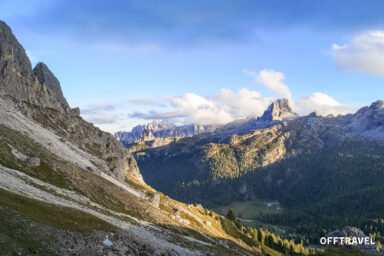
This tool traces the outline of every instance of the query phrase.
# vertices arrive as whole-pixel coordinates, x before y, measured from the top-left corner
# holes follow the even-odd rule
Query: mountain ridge
[[[171,124],[164,120],[155,120],[145,125],[139,125],[132,128],[131,132],[127,132],[121,131],[115,133],[114,137],[121,142],[126,146],[129,146],[133,144],[138,144],[142,142],[151,142],[151,145],[164,145],[172,142],[174,139],[178,139],[192,136],[203,133],[212,132],[216,130],[220,126],[214,125],[206,125],[190,124],[178,126]]]

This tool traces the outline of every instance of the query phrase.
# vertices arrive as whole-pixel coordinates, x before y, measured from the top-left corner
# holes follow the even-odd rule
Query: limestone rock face
[[[267,121],[279,120],[279,121],[290,118],[291,119],[298,116],[297,114],[293,112],[292,108],[290,107],[289,102],[287,99],[278,99],[268,107],[268,108],[260,118],[260,120]]]
[[[106,162],[109,169],[100,167],[100,171],[113,176],[120,181],[124,181],[126,174],[142,182],[143,181],[134,158],[111,134],[104,132],[82,119],[78,108],[71,109],[63,95],[59,81],[44,63],[38,63],[34,69],[32,69],[31,63],[24,49],[17,40],[10,29],[4,22],[0,21],[0,97],[10,98],[20,110],[27,116],[35,120],[61,137],[63,141],[69,141],[75,144]]]
[[[34,75],[36,76],[40,83],[40,84],[44,85],[45,84],[54,94],[53,96],[60,102],[68,106],[68,104],[62,92],[61,88],[60,83],[56,77],[54,75],[44,63],[40,62],[36,66],[33,70]]]
[[[216,130],[220,126],[216,125],[208,125],[190,124],[181,126],[177,126],[170,124],[166,121],[162,120],[155,120],[145,125],[139,125],[133,128],[130,132],[126,131],[122,131],[116,132],[114,136],[125,145],[129,145],[134,143],[147,142],[152,142],[149,144],[153,147],[162,146],[168,144],[174,140],[171,139],[190,137],[203,133],[212,132]]]
[[[33,74],[30,61],[25,52],[22,46],[18,43],[11,30],[4,22],[0,21],[0,70],[1,74],[0,85],[0,94],[7,94],[13,98],[27,100],[33,83]]]

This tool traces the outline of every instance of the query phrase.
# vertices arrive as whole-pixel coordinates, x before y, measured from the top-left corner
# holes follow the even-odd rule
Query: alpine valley
[[[383,101],[378,101],[352,115],[333,117],[321,117],[315,113],[301,118],[292,112],[287,100],[277,100],[260,118],[243,120],[220,127],[204,126],[176,127],[158,122],[127,135],[127,149],[112,135],[102,131],[80,117],[80,108],[71,108],[63,95],[59,81],[44,63],[39,63],[33,68],[25,50],[17,40],[8,25],[0,21],[0,255],[347,255],[384,254],[379,243],[382,239],[384,203],[383,197],[384,117]],[[377,244],[357,249],[320,247],[317,239],[332,230],[336,234],[372,236]],[[247,203],[257,200],[269,200],[267,207],[279,206],[273,211],[259,213],[255,211],[249,220],[241,218],[235,209],[220,214],[212,210],[234,203]],[[165,140],[160,143],[151,143],[158,139]]]
[[[253,221],[253,225],[265,224],[273,230],[297,235],[309,243],[318,243],[319,239],[327,233],[344,226],[357,226],[365,232],[382,240],[381,235],[384,231],[383,215],[384,209],[384,101],[377,101],[353,114],[342,116],[320,116],[315,112],[305,116],[299,116],[293,112],[286,98],[272,103],[261,117],[237,121],[216,129],[216,131],[179,139],[162,146],[150,146],[147,141],[137,141],[129,147],[137,160],[145,181],[153,187],[178,200],[191,203],[196,202],[218,210],[232,208]],[[256,206],[262,204],[277,204],[278,211],[268,211]]]

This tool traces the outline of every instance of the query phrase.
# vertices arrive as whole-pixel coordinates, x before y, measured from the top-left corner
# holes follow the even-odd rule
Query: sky
[[[64,0],[1,0],[0,5],[0,19],[7,23],[25,49],[33,65],[40,61],[45,63],[59,79],[65,96],[72,107],[80,107],[82,117],[108,132],[131,129],[135,125],[149,122],[154,119],[166,120],[178,124],[196,123],[203,124],[224,124],[237,119],[260,116],[271,102],[279,98],[287,98],[296,112],[304,115],[316,110],[322,115],[351,113],[364,106],[384,97],[384,1],[330,0],[172,0],[120,0]]]

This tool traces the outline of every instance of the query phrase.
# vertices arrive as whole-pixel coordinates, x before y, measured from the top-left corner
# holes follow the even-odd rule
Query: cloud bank
[[[187,93],[179,97],[167,97],[173,104],[177,108],[185,115],[187,122],[201,124],[205,125],[210,124],[225,124],[236,119],[260,115],[265,108],[272,102],[272,98],[263,98],[259,92],[250,90],[246,88],[242,88],[236,93],[229,89],[224,88],[218,93],[211,97],[206,97],[191,93]]]
[[[222,89],[216,94],[212,96],[203,96],[192,93],[187,93],[180,96],[168,96],[164,98],[170,102],[174,109],[168,112],[163,112],[151,111],[147,113],[137,112],[130,115],[130,117],[145,119],[167,119],[171,121],[179,121],[182,119],[184,123],[195,123],[204,125],[211,124],[225,124],[238,119],[260,116],[275,99],[280,98],[287,98],[296,113],[301,115],[305,115],[315,111],[322,115],[334,114],[334,115],[354,112],[352,108],[339,102],[333,98],[323,93],[317,92],[312,94],[307,97],[301,98],[295,101],[289,88],[284,82],[285,77],[283,73],[270,70],[262,70],[259,72],[245,71],[247,74],[253,76],[255,85],[260,84],[269,89],[274,95],[274,97],[263,97],[260,92],[246,88],[242,88],[236,92],[226,88]]]
[[[353,108],[347,105],[342,104],[337,101],[333,98],[323,93],[316,92],[308,97],[302,98],[297,101],[296,106],[296,111],[301,115],[306,115],[312,112],[316,111],[320,114],[324,116],[331,114],[334,115],[343,114],[347,114],[353,112]]]
[[[343,70],[355,71],[372,74],[384,77],[384,31],[368,31],[352,38],[351,42],[345,45],[341,45],[333,44],[332,49],[333,56],[334,56],[336,65],[338,69]]]
[[[280,72],[276,72],[272,70],[261,70],[255,80],[257,84],[258,83],[265,85],[267,87],[272,91],[276,93],[280,96],[284,98],[287,98],[291,104],[294,104],[293,97],[292,99],[292,94],[288,86],[283,83],[283,81],[285,78],[284,74]]]
[[[99,124],[111,124],[117,121],[118,120],[118,116],[117,115],[113,113],[115,106],[108,104],[89,104],[87,107],[81,110],[81,114],[83,118],[92,123]]]

